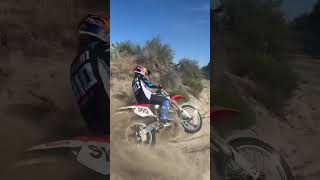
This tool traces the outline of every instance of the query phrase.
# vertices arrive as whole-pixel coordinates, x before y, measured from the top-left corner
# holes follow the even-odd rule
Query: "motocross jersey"
[[[92,43],[85,47],[81,49],[71,65],[70,75],[71,79],[72,89],[75,95],[82,114],[88,126],[89,131],[94,134],[109,135],[110,131],[110,116],[109,118],[110,111],[109,104],[110,106],[109,95],[109,78],[110,56],[109,45],[102,42],[97,41]]]
[[[138,102],[139,103],[143,103],[147,101],[150,101],[151,97],[153,93],[148,90],[147,87],[151,88],[155,88],[159,87],[157,86],[151,82],[147,80],[144,76],[140,74],[136,74],[135,77],[135,78],[132,82],[132,88],[135,96]]]
[[[154,104],[161,105],[160,115],[160,119],[163,120],[169,120],[169,118],[168,113],[170,104],[169,100],[162,96],[155,93],[150,92],[147,88],[158,88],[158,86],[152,83],[146,79],[143,75],[136,73],[135,79],[132,82],[132,88],[137,101],[140,104]]]

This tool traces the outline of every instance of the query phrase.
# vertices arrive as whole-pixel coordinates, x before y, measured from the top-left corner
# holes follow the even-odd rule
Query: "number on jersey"
[[[134,84],[133,83],[133,88],[134,92],[138,91],[141,87],[139,81],[140,80],[136,80]]]
[[[97,82],[93,72],[92,67],[89,61],[86,61],[85,62],[77,71],[78,72],[74,74],[72,78],[73,78],[72,83],[72,87],[75,93],[79,100],[84,94],[86,94],[90,88],[94,86]],[[89,59],[88,53],[87,54],[85,51],[84,56],[80,56],[87,59],[88,57]]]

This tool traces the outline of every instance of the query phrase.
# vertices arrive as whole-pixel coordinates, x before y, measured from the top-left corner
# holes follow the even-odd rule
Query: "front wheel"
[[[269,179],[276,180],[293,180],[294,178],[287,163],[281,155],[275,151],[273,147],[266,143],[257,139],[253,138],[246,137],[242,137],[229,141],[228,144],[234,148],[241,155],[251,163],[255,166],[255,167],[261,174],[261,180]],[[233,167],[232,162],[227,162],[225,165],[224,172],[225,178],[230,180],[235,179],[244,180],[249,178],[243,174],[243,172],[235,170]]]
[[[129,144],[133,144],[138,145],[138,147],[142,146],[143,145],[154,145],[156,141],[156,138],[154,130],[150,131],[152,132],[142,133],[144,128],[145,129],[147,126],[147,125],[141,122],[134,122],[127,127],[126,132],[126,139]]]
[[[181,105],[182,109],[188,113],[191,117],[192,118],[186,118],[182,116],[184,115],[180,115],[181,123],[183,127],[187,133],[194,133],[199,132],[202,126],[202,118],[200,114],[197,109],[190,105]]]

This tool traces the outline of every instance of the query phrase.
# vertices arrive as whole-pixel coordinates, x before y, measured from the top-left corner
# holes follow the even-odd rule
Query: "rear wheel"
[[[261,180],[269,179],[276,180],[292,180],[294,179],[289,167],[285,160],[274,150],[271,146],[264,142],[254,138],[249,138],[239,138],[232,140],[227,144],[231,145],[241,155],[254,165],[257,170],[261,173]],[[227,162],[225,166],[225,170],[224,172],[225,178],[230,180],[234,179],[245,180],[249,178],[243,174],[245,173],[235,170],[234,166],[232,162]]]
[[[143,131],[147,126],[147,125],[141,122],[134,122],[127,127],[126,132],[126,139],[129,144],[133,144],[138,145],[138,147],[145,145],[154,145],[156,142],[156,138],[154,130],[150,131],[152,132],[143,133]]]
[[[190,105],[182,105],[181,107],[191,116],[190,120],[189,118],[181,117],[184,115],[180,115],[181,123],[183,127],[187,133],[194,133],[199,132],[202,126],[202,118],[200,114],[197,109]]]

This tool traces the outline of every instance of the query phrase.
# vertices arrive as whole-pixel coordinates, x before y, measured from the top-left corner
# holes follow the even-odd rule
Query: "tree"
[[[309,54],[312,55],[320,55],[320,47],[319,43],[320,39],[320,23],[319,25],[320,19],[320,0],[318,0],[315,4],[311,12],[303,14],[294,19],[291,24],[293,28],[301,34],[302,34],[302,40],[303,48],[304,52]]]

